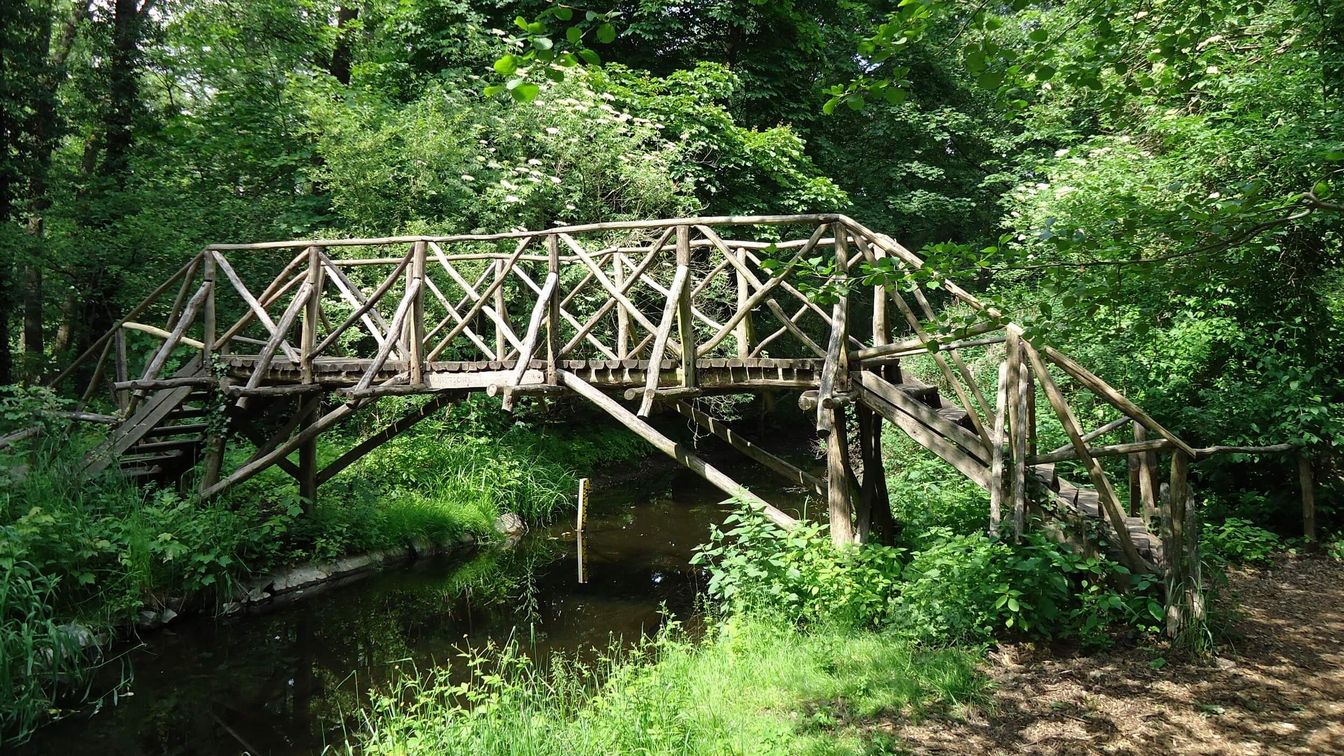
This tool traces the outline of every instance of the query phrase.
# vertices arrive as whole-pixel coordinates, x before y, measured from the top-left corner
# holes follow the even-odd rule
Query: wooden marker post
[[[576,532],[581,533],[584,531],[586,523],[586,516],[590,484],[590,478],[583,478],[579,480],[578,493],[578,500],[576,518]]]

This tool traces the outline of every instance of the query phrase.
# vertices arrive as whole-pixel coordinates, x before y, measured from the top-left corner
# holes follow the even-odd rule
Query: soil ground
[[[1322,558],[1290,558],[1280,560],[1270,569],[1233,571],[1228,577],[1236,614],[1215,658],[1200,662],[1174,662],[1154,669],[1161,648],[1137,648],[1087,654],[1023,645],[1003,646],[989,656],[986,667],[996,686],[989,705],[959,716],[885,727],[918,753],[1033,754],[1115,753],[1152,754],[1344,754],[1344,564]]]

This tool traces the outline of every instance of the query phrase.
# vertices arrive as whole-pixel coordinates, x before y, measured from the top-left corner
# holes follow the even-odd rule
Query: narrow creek
[[[92,716],[78,715],[41,729],[21,754],[313,754],[344,743],[369,690],[401,670],[463,665],[460,650],[515,641],[539,658],[555,653],[589,656],[615,639],[628,644],[658,630],[667,615],[694,626],[696,601],[704,580],[688,561],[709,530],[731,511],[720,492],[689,472],[661,458],[633,480],[594,488],[583,545],[585,582],[579,583],[579,562],[572,518],[529,532],[510,550],[487,548],[473,555],[423,560],[259,614],[224,619],[188,618],[151,634],[113,666],[132,677],[128,693]],[[714,455],[725,471],[778,505],[797,514],[805,498],[738,456]]]

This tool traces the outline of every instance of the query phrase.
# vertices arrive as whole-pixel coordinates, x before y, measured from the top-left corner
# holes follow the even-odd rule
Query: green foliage
[[[1287,546],[1279,536],[1244,519],[1230,517],[1218,524],[1205,524],[1201,532],[1201,547],[1205,557],[1232,564],[1267,565],[1275,554],[1282,553]]]
[[[428,754],[466,752],[490,754],[649,753],[710,754],[735,753],[865,753],[863,719],[882,716],[917,717],[983,699],[986,681],[974,669],[974,657],[961,650],[919,650],[888,636],[870,632],[801,632],[760,620],[736,618],[712,628],[708,637],[695,643],[674,625],[653,639],[626,651],[614,645],[597,664],[587,665],[555,657],[545,666],[533,662],[515,646],[462,653],[470,678],[458,683],[443,670],[409,678],[377,696],[357,744],[361,753]]]
[[[724,522],[731,529],[711,532],[711,540],[697,554],[694,561],[709,568],[708,593],[732,613],[766,616],[801,625],[882,628],[908,640],[932,646],[987,642],[1005,633],[1050,638],[1076,637],[1089,645],[1108,645],[1117,631],[1155,632],[1163,614],[1157,582],[1151,576],[1133,576],[1117,564],[1101,558],[1080,556],[1034,532],[1017,545],[977,532],[957,533],[945,528],[931,528],[907,557],[901,549],[874,545],[836,550],[819,526],[805,524],[787,533],[746,505]]]
[[[748,504],[743,504],[723,521],[728,530],[712,529],[709,542],[699,549],[691,563],[709,567],[710,578],[705,591],[731,612],[764,614],[803,624],[839,624],[850,627],[881,625],[890,612],[889,603],[901,574],[901,553],[894,549],[874,548],[835,550],[822,526],[807,522],[785,532]]]
[[[56,579],[40,573],[29,563],[4,557],[0,559],[0,700],[5,702],[0,708],[0,743],[19,743],[45,719],[62,693],[84,680],[87,674],[87,655],[96,650],[82,648],[81,633],[88,633],[77,626],[58,624],[52,608],[52,597],[56,589]]]

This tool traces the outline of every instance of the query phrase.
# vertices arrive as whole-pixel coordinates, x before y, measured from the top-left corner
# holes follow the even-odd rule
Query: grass
[[[540,669],[514,647],[472,655],[472,680],[455,684],[444,671],[407,679],[378,699],[350,750],[378,754],[513,754],[630,753],[653,754],[858,754],[900,745],[872,727],[878,720],[916,718],[984,700],[987,682],[975,669],[976,654],[958,649],[923,649],[878,632],[848,629],[803,631],[774,621],[737,616],[718,624],[706,639],[695,643],[674,628],[633,651],[612,654],[594,667],[561,660]]]

